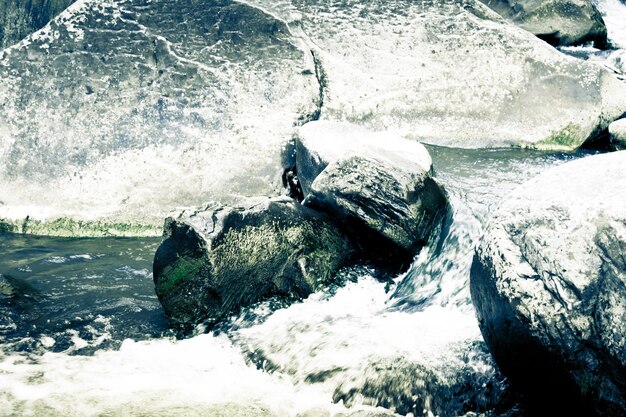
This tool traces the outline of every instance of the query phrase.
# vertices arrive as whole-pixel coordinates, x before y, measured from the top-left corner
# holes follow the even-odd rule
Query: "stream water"
[[[505,385],[486,352],[469,299],[468,282],[472,249],[490,212],[513,187],[548,168],[589,153],[551,154],[518,150],[471,151],[429,146],[437,176],[449,193],[454,212],[440,243],[422,251],[409,271],[392,282],[378,282],[366,268],[354,268],[341,274],[345,285],[331,288],[285,308],[277,299],[249,308],[208,334],[200,326],[193,337],[180,340],[168,326],[153,290],[150,264],[159,239],[63,239],[2,235],[0,270],[18,290],[18,294],[0,299],[0,415],[327,415],[341,411],[347,414],[377,406],[402,414],[427,415],[461,415],[470,410],[488,410],[504,395]]]
[[[507,384],[495,367],[480,334],[470,299],[468,284],[473,249],[491,212],[513,188],[550,167],[592,154],[592,150],[568,154],[512,150],[464,150],[429,146],[438,180],[445,185],[454,211],[438,241],[421,251],[407,272],[386,283],[374,279],[375,272],[359,266],[341,272],[336,285],[289,306],[273,299],[246,309],[210,331],[200,326],[184,338],[169,326],[154,293],[150,263],[160,239],[67,239],[0,234],[0,272],[16,291],[8,295],[0,283],[0,416],[281,416],[378,415],[471,416],[473,411],[499,413],[507,408]],[[616,0],[599,1],[615,47],[624,47],[626,6]]]

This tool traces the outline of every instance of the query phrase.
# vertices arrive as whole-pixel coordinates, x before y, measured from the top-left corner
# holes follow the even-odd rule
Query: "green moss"
[[[535,147],[542,150],[561,151],[568,151],[577,149],[584,142],[585,138],[579,126],[571,124],[541,141],[536,143]]]
[[[94,221],[81,221],[66,217],[58,218],[47,221],[33,220],[28,217],[22,221],[14,220],[0,219],[0,232],[6,232],[46,236],[69,237],[153,237],[160,236],[162,232],[162,225],[122,223],[118,222]]]
[[[160,275],[156,288],[157,293],[159,296],[171,294],[182,282],[189,278],[196,278],[204,266],[204,260],[201,258],[195,258],[189,259],[184,257],[180,257],[174,262],[166,267]]]

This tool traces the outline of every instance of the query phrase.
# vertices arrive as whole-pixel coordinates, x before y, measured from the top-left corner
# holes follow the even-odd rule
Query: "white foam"
[[[596,0],[595,4],[602,16],[607,28],[608,39],[617,47],[622,49],[626,48],[626,5],[619,0]]]
[[[331,411],[345,410],[342,406],[332,404],[330,396],[313,386],[295,386],[284,376],[265,373],[247,365],[238,350],[225,338],[208,334],[181,341],[166,339],[150,342],[124,341],[119,351],[100,351],[92,357],[72,356],[62,353],[46,353],[35,363],[18,355],[5,357],[0,363],[0,397],[7,402],[2,412],[26,414],[46,412],[50,415],[99,415],[103,413],[115,415],[150,415],[171,414],[173,410],[186,410],[192,414],[212,406],[227,416],[230,403],[245,408],[256,408],[280,415],[291,416],[313,408]]]

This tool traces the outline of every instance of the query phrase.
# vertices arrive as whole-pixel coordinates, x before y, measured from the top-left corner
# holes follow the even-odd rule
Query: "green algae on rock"
[[[215,321],[243,306],[249,305],[273,295],[303,297],[331,282],[335,272],[351,258],[353,250],[346,237],[342,236],[326,216],[309,209],[286,197],[252,199],[231,207],[212,202],[200,210],[188,210],[166,220],[163,240],[156,253],[154,261],[154,278],[157,295],[170,319],[178,323],[191,323],[206,319]]]

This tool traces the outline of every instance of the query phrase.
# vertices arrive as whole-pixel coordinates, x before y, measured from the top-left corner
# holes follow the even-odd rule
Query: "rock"
[[[609,125],[609,134],[611,146],[615,149],[622,150],[626,149],[626,117],[625,119],[621,119],[614,122]]]
[[[243,196],[277,195],[281,192],[284,148],[290,143],[295,125],[308,121],[318,109],[319,89],[310,52],[284,22],[259,9],[240,2],[228,0],[202,0],[182,3],[165,0],[126,0],[111,2],[87,0],[76,3],[51,21],[48,26],[0,54],[0,211],[0,219],[10,231],[55,235],[159,235],[163,220],[173,208],[198,206],[212,200],[232,202]]]
[[[309,122],[300,128],[296,136],[296,165],[299,179],[305,198],[303,204],[326,213],[345,230],[368,260],[389,265],[393,264],[400,269],[409,264],[418,250],[426,243],[445,215],[448,207],[445,192],[432,177],[432,159],[423,145],[389,132],[372,132],[353,124],[323,121]]]
[[[401,270],[409,265],[420,248],[424,246],[445,217],[448,208],[446,194],[440,185],[420,165],[398,155],[396,159],[379,158],[357,154],[342,157],[328,165],[313,182],[310,191],[303,204],[326,213],[352,236],[360,250],[367,255],[366,259],[389,265]]]
[[[30,34],[43,27],[54,17],[71,5],[76,0],[33,0],[26,2],[18,0],[0,0],[0,50],[16,43]]]
[[[600,13],[590,0],[480,0],[485,4],[509,21],[530,32],[554,46],[565,46],[581,44],[592,41],[598,47],[606,47],[607,39],[607,29]]]
[[[280,2],[283,6],[271,10],[285,20],[299,12],[299,26],[311,41],[323,92],[322,120],[349,121],[376,131],[393,130],[405,137],[432,144],[469,148],[505,147],[509,146],[567,150],[574,149],[603,130],[626,110],[626,84],[603,68],[565,56],[533,35],[507,22],[483,4],[473,0],[443,0],[421,1],[397,0],[373,3],[365,0],[353,0],[344,2],[309,1],[305,2]],[[266,7],[266,0],[248,1]]]
[[[550,404],[562,411],[566,405],[580,415],[624,416],[626,408],[626,225],[626,151],[583,158],[549,170],[517,189],[494,214],[476,251],[471,273],[471,293],[483,335],[503,373],[542,407]]]
[[[310,186],[320,173],[331,163],[343,157],[357,154],[374,156],[378,158],[383,157],[396,163],[406,164],[408,170],[432,172],[432,160],[428,152],[422,144],[415,141],[411,141],[391,132],[373,132],[353,124],[327,121],[313,121],[300,127],[296,134],[296,163],[300,184],[305,197],[310,191]]]
[[[198,211],[187,210],[174,218],[168,218],[165,223],[164,238],[155,255],[153,272],[157,295],[167,314],[173,321],[181,323],[195,322],[201,319],[216,320],[242,306],[249,305],[272,295],[285,295],[305,297],[331,280],[335,272],[349,260],[352,254],[351,246],[325,216],[301,205],[288,197],[268,199],[254,199],[233,207],[212,203]]]
[[[9,298],[13,296],[17,293],[17,291],[14,287],[4,275],[0,274],[0,298]]]

